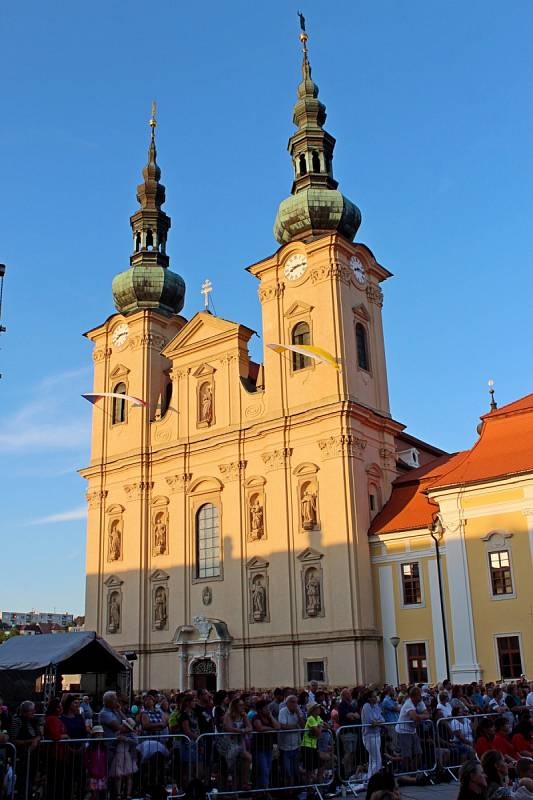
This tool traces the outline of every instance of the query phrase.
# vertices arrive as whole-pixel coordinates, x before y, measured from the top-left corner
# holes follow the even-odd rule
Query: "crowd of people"
[[[89,697],[70,694],[50,699],[42,715],[32,701],[24,701],[12,715],[1,699],[0,766],[3,797],[38,798],[45,800],[124,800],[135,797],[165,798],[195,785],[204,791],[255,793],[262,797],[277,789],[286,796],[304,800],[310,787],[320,786],[323,794],[337,794],[343,785],[354,791],[366,789],[366,797],[378,800],[397,797],[397,784],[427,784],[460,778],[459,800],[512,798],[518,800],[533,798],[533,686],[522,681],[505,685],[474,683],[462,687],[446,681],[434,687],[426,685],[323,689],[314,681],[303,691],[288,687],[272,690],[159,692],[154,689],[129,699],[109,690],[97,706]]]

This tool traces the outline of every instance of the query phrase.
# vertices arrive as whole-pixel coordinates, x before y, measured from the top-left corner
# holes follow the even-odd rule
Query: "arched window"
[[[146,246],[148,250],[152,250],[153,248],[154,241],[153,237],[153,233],[151,229],[148,229],[146,235]]]
[[[168,410],[171,402],[173,386],[172,381],[170,381],[166,384],[162,399],[161,416],[164,416]]]
[[[313,151],[312,156],[312,171],[315,172],[319,172],[321,171],[320,160],[319,155],[317,151]]]
[[[355,328],[358,367],[369,372],[370,366],[368,350],[366,329],[362,323],[357,323]]]
[[[141,248],[141,235],[139,231],[136,235],[135,242],[135,249],[137,253]]]
[[[309,325],[305,322],[298,322],[292,330],[291,341],[292,345],[310,345],[310,332]],[[292,352],[292,367],[293,371],[297,371],[309,367],[311,362],[309,358],[303,354]]]
[[[299,157],[299,171],[300,175],[305,175],[307,172],[307,167],[306,158],[305,154],[301,154]]]
[[[112,424],[122,423],[126,421],[126,402],[125,398],[115,397],[114,396],[112,404]],[[121,382],[114,387],[113,392],[120,395],[126,395],[127,391],[126,383]]]
[[[220,537],[218,508],[212,504],[208,503],[201,506],[196,515],[196,578],[203,578],[215,577],[220,575]]]

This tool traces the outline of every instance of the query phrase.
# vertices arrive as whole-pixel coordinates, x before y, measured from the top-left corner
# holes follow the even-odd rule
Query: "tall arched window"
[[[135,241],[135,248],[136,252],[140,251],[141,247],[141,235],[139,232],[136,234]]]
[[[292,330],[291,341],[292,345],[310,345],[310,332],[309,325],[305,322],[298,322]],[[303,354],[292,352],[292,367],[293,371],[297,371],[309,367],[311,362],[309,358]]]
[[[154,241],[153,233],[151,229],[148,229],[146,235],[146,246],[148,250],[152,250],[153,249]]]
[[[358,366],[362,369],[369,371],[370,367],[366,329],[362,323],[357,323],[355,328]]]
[[[196,578],[203,578],[216,577],[220,575],[220,542],[219,515],[217,507],[212,504],[208,503],[201,506],[196,515]]]
[[[122,423],[126,421],[126,402],[125,398],[118,397],[114,397],[112,404],[112,424]],[[113,392],[117,394],[126,396],[127,388],[125,383],[121,382],[114,387]]]
[[[300,175],[305,175],[307,172],[307,167],[306,158],[305,154],[301,154],[299,157],[299,171]]]
[[[312,168],[313,172],[320,172],[321,170],[320,160],[319,155],[317,151],[313,151],[312,156]]]

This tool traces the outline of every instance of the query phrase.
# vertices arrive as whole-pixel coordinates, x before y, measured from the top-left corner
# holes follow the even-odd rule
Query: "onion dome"
[[[165,201],[165,187],[160,183],[161,171],[156,161],[155,128],[157,124],[155,117],[155,104],[154,102],[150,121],[151,133],[147,163],[142,172],[144,180],[137,188],[137,199],[141,207],[130,219],[133,235],[133,253],[130,259],[130,268],[116,275],[112,284],[113,297],[116,309],[121,313],[126,315],[141,309],[153,309],[168,315],[179,313],[183,307],[185,295],[185,284],[181,276],[169,270],[169,258],[165,251],[168,232],[171,226],[171,219],[161,208]]]
[[[294,240],[319,236],[336,230],[352,242],[361,222],[360,210],[337,189],[338,183],[333,177],[332,163],[335,140],[323,127],[326,120],[326,108],[318,98],[319,89],[312,79],[307,47],[308,36],[305,30],[305,22],[301,16],[301,39],[303,46],[302,81],[297,90],[297,101],[294,107],[293,122],[298,128],[289,141],[288,148],[294,167],[294,180],[290,196],[281,202],[274,225],[274,236],[282,245]]]

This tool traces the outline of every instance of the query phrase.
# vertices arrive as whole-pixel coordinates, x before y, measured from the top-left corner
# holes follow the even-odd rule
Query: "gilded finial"
[[[152,101],[151,116],[149,123],[151,129],[151,137],[153,141],[155,134],[155,129],[157,125],[156,114],[156,102],[155,100]]]
[[[307,47],[308,35],[306,31],[305,22],[305,18],[302,12],[298,11],[297,13],[300,21],[300,34],[299,38],[303,45],[304,54],[307,51]]]

